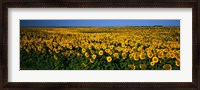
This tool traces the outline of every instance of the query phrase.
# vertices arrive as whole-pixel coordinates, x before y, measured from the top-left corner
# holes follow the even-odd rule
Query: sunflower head
[[[58,57],[55,55],[54,54],[54,59],[57,60],[58,60]]]
[[[89,59],[90,63],[94,63],[95,60],[91,59]]]
[[[86,51],[86,49],[84,48],[82,48],[82,53],[85,53]]]
[[[133,64],[129,64],[128,67],[129,67],[133,70],[137,69],[135,68],[137,67]]]
[[[147,68],[146,64],[140,64],[140,68],[142,69],[146,69]]]
[[[172,51],[170,54],[170,58],[175,58],[175,55]]]
[[[175,58],[179,61],[180,61],[180,54],[176,54]]]
[[[115,58],[119,58],[119,54],[118,53],[114,53],[113,55]]]
[[[176,60],[175,62],[177,67],[178,66],[179,68],[180,64],[180,61]]]
[[[94,53],[92,56],[93,59],[96,59],[96,55]]]
[[[111,50],[107,53],[110,55],[112,55],[112,51]]]
[[[140,53],[140,59],[143,60],[145,59],[146,55],[145,53]]]
[[[151,52],[147,52],[147,54],[148,58],[152,58],[153,57],[153,53],[150,51]]]
[[[134,59],[135,61],[139,60],[139,58],[138,53],[134,53]]]
[[[160,51],[158,53],[158,58],[164,58],[164,52]]]
[[[109,56],[106,57],[106,58],[108,62],[111,62],[112,60],[113,59]]]
[[[157,63],[159,60],[156,56],[152,58],[152,62]]]
[[[122,58],[125,59],[126,59],[127,54],[124,52],[122,54]]]
[[[98,54],[101,55],[103,55],[103,51],[101,49]]]
[[[133,59],[134,54],[132,53],[133,54],[129,54],[129,57],[132,61]]]
[[[80,57],[82,55],[79,53],[77,53],[77,56]]]
[[[156,64],[154,62],[150,62],[150,65],[153,66]]]
[[[94,50],[90,50],[90,53],[94,54]]]
[[[171,64],[165,64],[163,67],[163,69],[168,70],[172,70],[172,68]]]
[[[85,56],[86,57],[87,57],[88,59],[89,55],[86,51]]]

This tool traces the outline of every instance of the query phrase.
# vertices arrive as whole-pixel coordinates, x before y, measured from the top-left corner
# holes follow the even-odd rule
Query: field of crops
[[[180,70],[180,27],[67,27],[63,28],[55,27],[21,27],[20,32],[20,69],[23,70]]]

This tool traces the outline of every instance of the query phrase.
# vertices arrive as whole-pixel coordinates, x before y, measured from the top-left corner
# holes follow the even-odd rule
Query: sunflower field
[[[20,69],[23,70],[180,70],[180,27],[20,27]]]

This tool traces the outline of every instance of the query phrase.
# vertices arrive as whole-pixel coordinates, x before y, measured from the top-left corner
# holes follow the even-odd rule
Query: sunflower
[[[143,60],[145,59],[146,55],[145,53],[140,53],[140,59]]]
[[[170,54],[170,58],[175,58],[175,55],[172,51]]]
[[[147,68],[146,64],[140,64],[140,68],[142,69],[146,69]]]
[[[134,58],[134,54],[132,53],[133,54],[129,54],[129,58],[132,60],[134,60],[133,56]]]
[[[57,60],[58,60],[58,57],[55,55],[54,54],[54,59]]]
[[[93,59],[96,59],[96,55],[94,53],[92,56]]]
[[[125,43],[121,43],[121,47],[125,47],[126,46]]]
[[[107,53],[110,55],[112,55],[112,51],[111,50]]]
[[[89,59],[90,63],[92,63],[96,60],[91,59]]]
[[[148,48],[145,49],[146,52],[150,52],[150,49]]]
[[[153,53],[151,52],[147,52],[147,54],[148,58],[152,58],[153,57]]]
[[[130,64],[127,66],[131,68],[134,70],[136,69],[136,67],[133,63],[132,65]]]
[[[180,50],[177,50],[176,53],[179,54],[180,54]]]
[[[179,68],[180,64],[180,61],[176,60],[175,62],[177,67],[178,66]]]
[[[84,48],[82,48],[82,53],[85,53],[86,51],[86,49]]]
[[[115,58],[119,58],[119,54],[118,53],[114,53],[113,55]]]
[[[170,50],[167,48],[166,48],[162,51],[167,52]]]
[[[134,59],[135,61],[139,60],[139,57],[137,53],[134,53]]]
[[[75,52],[72,50],[71,49],[69,53],[72,54]]]
[[[85,56],[86,57],[87,57],[88,59],[89,55],[86,51]]]
[[[108,53],[112,50],[109,49],[106,49],[105,52]]]
[[[166,55],[167,58],[170,58],[170,54],[169,51]]]
[[[164,53],[161,51],[159,51],[158,54],[158,58],[164,58]]]
[[[106,57],[106,58],[108,62],[111,62],[112,60],[113,59],[109,56]]]
[[[175,58],[179,61],[180,61],[180,54],[176,54]]]
[[[88,47],[91,51],[92,47],[92,46],[91,43]]]
[[[172,68],[171,64],[165,64],[163,67],[163,69],[168,70],[172,70]]]
[[[77,56],[80,57],[82,55],[79,53],[77,53]]]
[[[153,66],[156,64],[152,61],[151,63],[150,61],[150,65]]]
[[[94,50],[90,50],[90,53],[93,54],[94,54]]]
[[[99,52],[99,55],[103,55],[103,51],[101,49]]]
[[[159,60],[155,55],[152,59],[152,62],[157,63]]]
[[[126,55],[127,56],[125,52],[123,52],[122,55],[122,59],[126,59]]]

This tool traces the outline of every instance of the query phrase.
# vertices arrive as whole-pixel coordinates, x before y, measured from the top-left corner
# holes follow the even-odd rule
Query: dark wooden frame
[[[0,42],[0,48],[1,52],[0,56],[1,64],[0,70],[1,72],[0,83],[1,81],[1,89],[22,88],[55,88],[109,88],[113,87],[117,88],[142,89],[148,88],[155,89],[183,89],[196,90],[200,89],[200,84],[199,86],[200,78],[200,70],[199,72],[200,66],[198,60],[200,59],[198,55],[200,55],[197,53],[200,53],[199,47],[200,43],[198,37],[200,35],[199,31],[200,21],[198,16],[200,16],[200,1],[196,0],[81,0],[60,0],[56,1],[50,0],[30,0],[26,1],[20,0],[4,0],[2,1],[1,2],[1,21],[0,37],[1,35]],[[192,82],[190,83],[183,83],[185,82],[177,83],[170,83],[166,82],[160,83],[153,82],[149,83],[129,83],[125,82],[115,83],[110,83],[106,82],[102,83],[94,82],[96,83],[85,83],[87,82],[79,83],[76,82],[72,83],[67,82],[65,83],[56,83],[52,82],[46,83],[39,82],[41,83],[27,82],[24,83],[20,82],[8,82],[8,44],[8,8],[24,8],[22,7],[30,8],[34,8],[38,7],[43,8],[58,8],[62,7],[71,8],[75,7],[82,8],[87,8],[85,7],[92,8],[117,8],[115,7],[122,8],[128,8],[126,7],[133,8],[192,8],[192,39],[193,37],[192,44],[193,48],[192,49],[193,54],[192,75]]]

